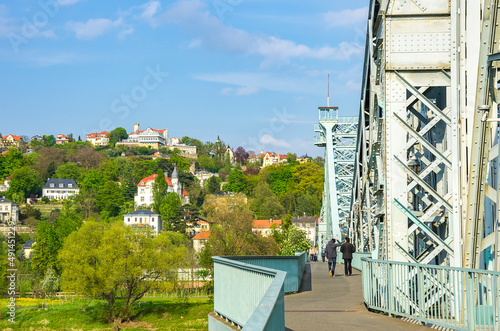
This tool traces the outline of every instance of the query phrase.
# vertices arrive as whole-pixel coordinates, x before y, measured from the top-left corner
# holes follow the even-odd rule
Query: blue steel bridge
[[[336,107],[320,107],[314,144],[325,149],[325,186],[318,241],[322,247],[332,237],[340,238],[344,232],[351,238],[357,249],[353,263],[357,271],[350,277],[343,276],[342,265],[337,266],[337,277],[329,278],[323,262],[307,262],[304,253],[291,257],[215,257],[215,312],[209,316],[209,330],[243,329],[248,330],[320,330],[338,327],[379,330],[433,327],[454,330],[500,330],[500,127],[500,115],[497,100],[500,95],[499,0],[369,0],[366,41],[359,114],[356,119],[340,117]]]

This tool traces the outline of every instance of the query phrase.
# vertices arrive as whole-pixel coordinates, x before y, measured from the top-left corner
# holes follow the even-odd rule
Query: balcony
[[[326,138],[323,136],[314,136],[313,139],[313,143],[316,145],[321,146],[325,146],[326,144]]]

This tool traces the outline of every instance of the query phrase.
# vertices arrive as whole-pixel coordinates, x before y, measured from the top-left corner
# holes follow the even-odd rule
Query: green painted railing
[[[284,295],[286,288],[291,292],[297,291],[301,281],[305,265],[305,253],[301,253],[295,256],[237,256],[213,257],[214,265],[214,312],[218,317],[209,316],[209,331],[228,330],[232,327],[247,330],[285,330]]]
[[[500,310],[500,272],[427,265],[399,262],[375,260],[362,258],[362,273],[364,301],[369,308],[393,315],[407,317],[422,322],[457,330],[500,330],[499,318]]]

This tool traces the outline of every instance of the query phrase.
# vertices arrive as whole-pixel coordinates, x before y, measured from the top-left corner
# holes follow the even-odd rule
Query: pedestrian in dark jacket
[[[336,263],[337,253],[337,247],[341,246],[341,243],[339,242],[334,238],[327,245],[325,249],[325,253],[328,263],[328,265],[330,277],[333,277],[334,275]]]
[[[347,237],[344,238],[345,242],[341,247],[340,250],[343,254],[344,265],[345,269],[345,275],[348,276],[352,274],[352,268],[351,261],[352,263],[353,254],[355,251],[355,246],[350,243],[350,239]]]

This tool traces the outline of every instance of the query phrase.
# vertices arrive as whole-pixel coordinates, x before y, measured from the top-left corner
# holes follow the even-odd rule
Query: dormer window
[[[68,188],[72,188],[73,186],[70,182],[68,185]]]
[[[49,185],[50,187],[54,187],[54,183],[50,183]]]
[[[63,182],[62,184],[61,182],[59,185],[59,188],[63,188],[64,186]]]

